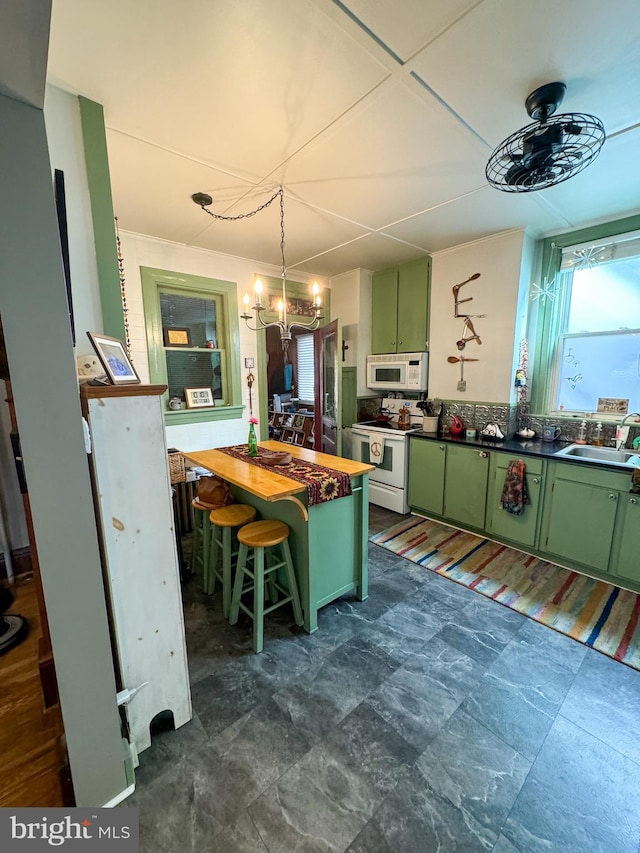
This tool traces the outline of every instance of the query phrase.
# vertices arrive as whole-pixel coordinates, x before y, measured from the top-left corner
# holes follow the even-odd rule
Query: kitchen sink
[[[577,459],[581,461],[599,464],[605,464],[628,468],[640,467],[640,455],[635,451],[596,446],[572,444],[556,452],[553,456]]]

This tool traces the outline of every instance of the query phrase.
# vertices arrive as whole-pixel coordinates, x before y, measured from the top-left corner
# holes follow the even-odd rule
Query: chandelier
[[[261,280],[257,279],[254,285],[254,303],[251,309],[254,313],[256,325],[252,327],[249,322],[252,316],[249,312],[251,298],[247,292],[243,297],[244,311],[240,316],[253,332],[276,326],[279,330],[282,347],[285,357],[292,337],[291,330],[297,328],[312,331],[318,328],[322,317],[318,283],[313,283],[312,294],[313,319],[306,323],[297,321],[287,323],[286,268],[284,250],[285,241],[284,222],[284,192],[281,185],[271,198],[254,210],[233,216],[225,216],[213,213],[208,207],[213,201],[211,195],[204,193],[196,193],[191,196],[193,202],[215,219],[227,221],[235,221],[253,216],[267,208],[278,198],[280,206],[280,239],[282,295],[277,303],[278,321],[266,321],[264,314],[268,307],[263,305],[263,286]]]

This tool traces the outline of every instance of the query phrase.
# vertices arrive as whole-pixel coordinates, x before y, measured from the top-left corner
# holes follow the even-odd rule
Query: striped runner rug
[[[636,669],[640,669],[640,595],[561,567],[509,547],[430,520],[411,517],[369,538],[372,542],[423,567],[468,587],[502,604]]]

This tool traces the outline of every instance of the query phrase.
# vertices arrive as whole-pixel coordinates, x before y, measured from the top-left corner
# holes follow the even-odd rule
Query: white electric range
[[[375,465],[375,470],[370,473],[370,502],[402,514],[409,512],[407,496],[408,472],[408,448],[407,435],[421,428],[422,424],[422,413],[417,407],[417,401],[397,398],[384,398],[381,407],[381,414],[390,418],[386,423],[376,420],[355,423],[352,427],[352,459]],[[407,429],[398,428],[399,412],[404,405],[409,409],[411,426]]]

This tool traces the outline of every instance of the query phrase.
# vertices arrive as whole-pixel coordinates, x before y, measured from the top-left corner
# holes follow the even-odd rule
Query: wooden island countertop
[[[281,474],[277,466],[270,470],[246,462],[216,449],[183,453],[185,458],[199,466],[205,468],[236,486],[244,489],[267,501],[277,501],[306,491],[306,486]],[[260,447],[273,452],[289,452],[292,457],[314,463],[354,477],[369,473],[374,469],[372,465],[272,440],[258,443]]]

